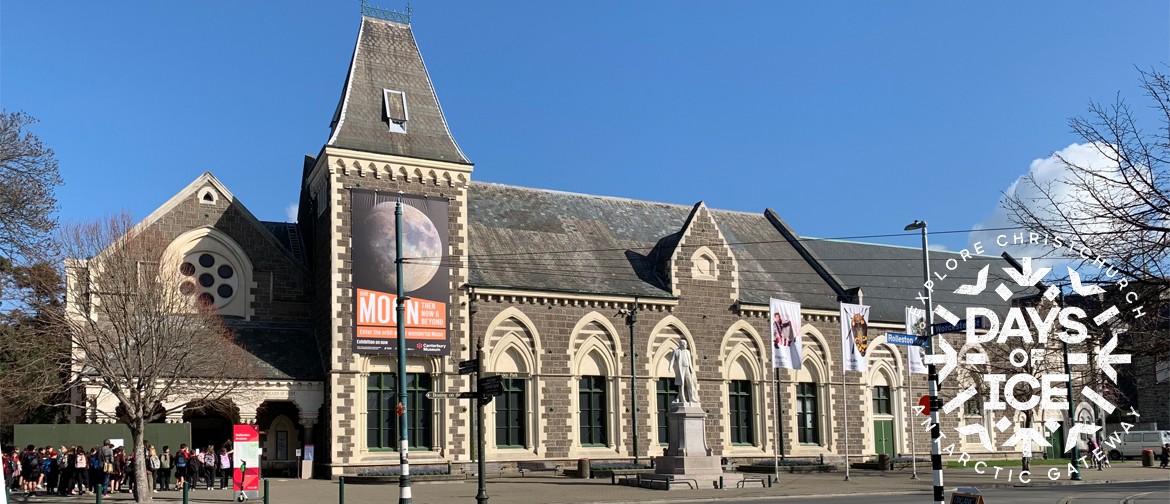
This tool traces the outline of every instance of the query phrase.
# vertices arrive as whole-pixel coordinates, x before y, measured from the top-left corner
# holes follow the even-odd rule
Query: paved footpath
[[[920,467],[918,480],[913,480],[909,469],[889,472],[852,470],[850,481],[844,481],[844,472],[805,474],[781,474],[781,479],[770,488],[743,488],[659,491],[610,484],[608,479],[586,480],[552,476],[490,478],[486,486],[490,504],[529,504],[644,503],[663,502],[712,501],[732,498],[753,500],[798,502],[816,496],[855,494],[928,494],[932,485],[929,467]],[[1063,478],[1052,482],[1043,474],[1050,466],[1037,466],[1039,474],[1032,475],[1030,485],[1082,485],[1129,481],[1162,481],[1167,483],[1166,496],[1170,503],[1170,470],[1143,468],[1132,462],[1118,463],[1106,471],[1083,470],[1083,482],[1073,482]],[[339,486],[336,481],[272,479],[270,484],[271,504],[326,504],[339,502]],[[420,504],[474,503],[478,484],[472,479],[458,482],[416,482],[413,487],[413,503]],[[983,475],[976,474],[972,468],[946,470],[944,477],[948,493],[957,486],[992,487],[1023,486],[1014,472],[1012,480],[1008,481],[1008,469],[1003,469],[997,478],[993,467]],[[395,503],[399,490],[396,484],[362,485],[350,483],[345,486],[345,501],[349,503]],[[231,492],[198,490],[190,493],[191,503],[225,503],[233,501]],[[94,502],[94,497],[59,497],[39,496],[26,499],[23,495],[13,495],[10,502],[67,503]],[[155,493],[155,502],[178,503],[182,500],[177,492]],[[128,494],[106,497],[103,502],[133,502]]]

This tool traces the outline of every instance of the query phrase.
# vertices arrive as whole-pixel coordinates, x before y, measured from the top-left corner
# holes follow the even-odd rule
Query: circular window
[[[231,302],[239,287],[239,280],[236,274],[236,268],[231,262],[221,255],[213,252],[196,252],[187,255],[179,266],[179,272],[184,278],[179,285],[179,290],[183,295],[192,296],[202,304],[217,308],[221,308]]]

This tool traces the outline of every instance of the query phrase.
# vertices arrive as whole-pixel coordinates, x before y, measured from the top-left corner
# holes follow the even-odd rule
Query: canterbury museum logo
[[[1102,457],[1121,438],[1118,432],[1106,433],[1093,412],[1094,407],[1103,417],[1120,409],[1106,391],[1118,389],[1117,365],[1130,364],[1130,355],[1118,353],[1118,335],[1125,331],[1124,318],[1145,316],[1132,280],[1120,275],[1105,259],[1059,238],[1031,233],[998,234],[993,243],[976,242],[951,258],[924,285],[935,293],[949,289],[954,295],[947,298],[966,307],[952,311],[943,303],[934,305],[934,316],[956,326],[967,326],[959,352],[943,337],[936,338],[936,353],[923,359],[940,367],[939,382],[961,391],[944,404],[940,413],[959,416],[955,439],[948,440],[943,429],[939,451],[981,474],[990,474],[1027,484],[1033,476],[1029,472],[990,466],[984,461],[974,461],[968,451],[955,448],[957,444],[977,444],[986,452],[1014,451],[1031,458],[1034,450],[1063,453],[1059,458],[1071,458],[1080,440],[1085,447],[1089,439],[1099,440],[1103,446],[1095,453],[1076,453],[1081,468]],[[1110,283],[1090,284],[1072,266],[1047,266],[1027,256],[1012,264],[990,256],[988,249],[996,248],[1006,251],[1087,259],[1086,264],[1097,268]],[[985,261],[973,282],[960,285],[946,277],[963,262]],[[1044,476],[1054,480],[1079,470],[1070,461],[1065,467],[1050,466]],[[991,294],[1005,301],[998,308],[979,306]],[[1058,280],[1065,282],[1076,302],[1068,303]],[[1026,306],[1002,307],[1013,299],[1027,298]],[[1136,418],[1139,413],[1132,409],[1121,413]],[[1121,422],[1121,429],[1126,432],[1134,425]],[[1070,400],[1078,404],[1077,411],[1070,411]],[[925,293],[918,300],[925,303]]]

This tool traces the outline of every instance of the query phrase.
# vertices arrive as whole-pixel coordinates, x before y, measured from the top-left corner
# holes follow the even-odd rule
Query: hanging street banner
[[[772,298],[770,302],[770,313],[769,322],[772,341],[772,368],[801,369],[802,357],[802,337],[800,329],[802,325],[800,312],[801,304]]]
[[[911,307],[906,307],[905,312],[905,329],[906,333],[918,336],[926,336],[926,315],[924,310]],[[922,347],[914,346],[907,346],[908,358],[908,365],[910,373],[917,374],[927,374],[927,369],[922,360]],[[929,338],[927,341],[927,348],[929,345]]]
[[[366,354],[397,354],[397,316],[396,307],[398,282],[396,266],[396,232],[395,207],[397,201],[402,200],[404,274],[401,280],[406,298],[404,316],[408,354],[446,354],[449,350],[447,327],[451,291],[449,265],[444,264],[448,248],[448,200],[353,189],[351,193],[352,273],[355,301],[354,352]]]
[[[843,303],[840,305],[841,333],[842,337],[841,341],[843,370],[865,372],[867,368],[866,355],[870,341],[868,330],[869,306]]]
[[[241,494],[248,499],[256,499],[260,497],[260,457],[259,434],[256,425],[250,425],[242,424],[233,426],[233,473],[232,477],[233,497],[238,501],[243,501]]]

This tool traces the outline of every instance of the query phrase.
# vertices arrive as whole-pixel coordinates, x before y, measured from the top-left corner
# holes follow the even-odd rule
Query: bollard
[[[191,486],[191,482],[185,482],[182,486],[182,504],[189,504],[189,491]]]
[[[719,489],[723,489],[725,488],[724,483],[724,477],[720,475],[718,483],[718,487]]]
[[[97,488],[95,500],[96,504],[102,504],[102,499],[104,491],[104,490],[103,486],[99,485],[95,488]]]
[[[339,504],[344,504],[345,500],[344,483],[344,478],[342,475],[339,479]]]
[[[773,475],[767,475],[767,487],[771,488],[772,486],[773,479]]]
[[[266,477],[263,481],[263,504],[270,504],[269,499],[269,481]]]

